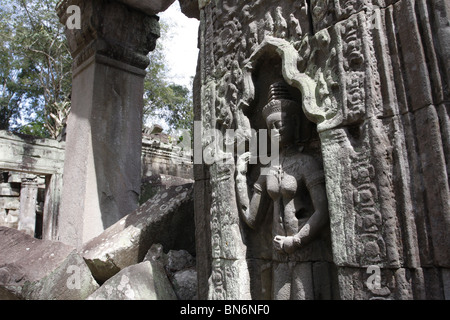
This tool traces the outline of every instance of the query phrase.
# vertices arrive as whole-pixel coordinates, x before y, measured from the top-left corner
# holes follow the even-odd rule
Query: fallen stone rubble
[[[73,247],[60,242],[36,239],[20,231],[5,227],[0,227],[0,300],[85,300],[189,300],[196,299],[197,285],[197,273],[195,269],[195,257],[193,202],[193,184],[173,187],[163,190],[136,210],[87,243],[80,251]]]

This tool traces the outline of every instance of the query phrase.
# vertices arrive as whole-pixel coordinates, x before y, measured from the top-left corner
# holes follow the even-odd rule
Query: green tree
[[[190,88],[171,82],[168,77],[169,67],[165,59],[164,52],[164,44],[170,40],[170,25],[162,24],[161,29],[161,37],[158,41],[156,49],[149,54],[150,60],[150,64],[147,69],[147,74],[144,84],[144,123],[148,122],[163,121],[169,126],[173,134],[176,130],[184,129],[192,132],[193,122],[193,103],[192,92]]]
[[[0,7],[0,130],[9,130],[11,122],[16,122],[20,117],[20,113],[21,103],[24,98],[25,94],[23,83],[25,79],[23,72],[18,67],[18,60],[11,53],[11,47],[13,43],[13,26],[8,23],[11,19],[11,12],[4,7]]]
[[[16,97],[10,105],[2,103],[2,123],[7,123],[6,128],[30,134],[55,138],[61,133],[70,109],[71,75],[71,57],[64,34],[64,28],[59,22],[55,9],[58,0],[3,0],[2,11],[6,18],[3,22],[0,39],[7,39],[1,43],[3,51],[9,52],[6,56],[12,63],[9,71],[10,89],[5,91],[10,94],[14,92]]]
[[[64,33],[64,26],[60,24],[55,8],[59,0],[2,0],[0,7],[0,116],[0,129],[12,130],[37,136],[57,138],[61,132],[70,111],[70,99],[72,75],[71,70],[72,60]],[[150,63],[145,81],[144,107],[144,122],[151,118],[165,121],[173,131],[180,129],[191,129],[193,121],[192,94],[190,89],[173,83],[168,78],[168,67],[163,54],[164,41],[169,41],[170,26],[162,25],[162,38],[158,42],[157,49],[150,53]]]

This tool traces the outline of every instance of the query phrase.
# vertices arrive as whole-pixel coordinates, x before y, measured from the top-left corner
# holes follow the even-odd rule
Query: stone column
[[[154,49],[159,33],[158,17],[127,6],[121,2],[100,0],[65,0],[58,5],[57,9],[61,23],[66,24],[73,11],[67,9],[72,5],[77,5],[81,14],[81,29],[66,29],[69,46],[74,59],[73,68],[72,110],[68,122],[62,199],[58,224],[58,240],[79,247],[86,242],[123,217],[137,208],[140,193],[143,93],[145,70],[149,62],[147,54]]]
[[[36,177],[22,179],[21,189],[20,196],[20,208],[18,230],[24,231],[24,232],[33,237],[34,237],[35,233],[36,215],[36,208],[38,189],[38,185]]]

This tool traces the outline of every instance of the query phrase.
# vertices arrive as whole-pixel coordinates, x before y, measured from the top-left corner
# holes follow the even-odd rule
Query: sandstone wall
[[[449,169],[449,54],[449,29],[450,3],[443,0],[325,0],[259,1],[198,0],[200,11],[200,62],[196,82],[195,114],[197,120],[202,122],[203,133],[215,128],[225,136],[228,128],[237,133],[230,145],[236,146],[250,139],[250,130],[263,128],[261,109],[266,102],[269,83],[281,77],[291,86],[290,90],[302,103],[302,113],[314,129],[309,147],[323,162],[329,206],[334,271],[330,275],[331,296],[337,299],[449,299],[450,235]],[[253,254],[249,238],[252,231],[246,231],[239,217],[235,181],[236,161],[224,162],[230,156],[225,153],[216,153],[214,163],[195,166],[196,191],[196,224],[203,231],[197,234],[199,270],[199,295],[204,299],[261,298],[261,285],[270,274],[261,263],[252,263],[262,257]],[[375,287],[367,284],[376,269],[380,280]],[[212,142],[210,135],[202,135],[204,148]]]

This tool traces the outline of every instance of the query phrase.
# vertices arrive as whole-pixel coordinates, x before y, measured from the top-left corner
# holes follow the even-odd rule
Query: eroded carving
[[[434,67],[442,54],[435,44],[440,42],[440,36],[431,34],[436,26],[429,25],[433,5],[415,1],[295,0],[274,2],[263,0],[246,2],[218,0],[209,2],[203,9],[204,62],[202,67],[205,105],[214,109],[202,110],[207,119],[207,127],[220,130],[231,150],[244,150],[252,140],[252,129],[267,128],[261,109],[266,105],[269,85],[281,79],[287,83],[290,93],[296,92],[297,113],[314,124],[312,132],[318,132],[315,148],[303,149],[304,154],[313,154],[324,165],[333,243],[333,265],[337,270],[339,281],[339,297],[343,299],[387,299],[424,297],[426,290],[420,264],[433,265],[432,251],[442,267],[445,254],[439,245],[432,249],[430,237],[446,238],[430,229],[441,230],[438,226],[430,228],[426,219],[430,214],[445,226],[448,202],[439,200],[427,202],[423,199],[447,199],[448,184],[444,182],[446,174],[434,173],[436,186],[420,175],[429,168],[430,158],[441,166],[445,164],[439,129],[446,141],[447,116],[442,105],[439,117],[443,127],[438,129],[429,83],[433,83],[439,92],[441,72]],[[287,289],[292,278],[301,279],[306,283],[312,279],[309,267],[302,258],[316,251],[301,247],[293,253],[267,252],[264,247],[295,247],[296,221],[287,211],[281,226],[280,221],[269,219],[253,220],[252,215],[247,214],[247,222],[258,225],[258,232],[254,232],[243,225],[241,237],[248,245],[247,259],[252,261],[251,290],[274,290],[263,298],[310,298],[309,294],[295,286]],[[274,174],[266,176],[266,190],[263,183],[257,183],[260,167],[254,164],[246,165],[248,158],[232,159],[229,170],[238,197],[253,189],[266,192],[269,204],[289,193],[289,188],[280,192],[284,173],[300,172],[301,158],[292,161],[297,165],[288,166],[289,156],[280,155],[286,161],[270,171]],[[379,268],[381,281],[372,287],[364,283],[369,276],[365,270],[370,267]],[[251,211],[251,198],[258,192],[251,192],[248,200],[239,198],[239,209],[247,213]],[[224,283],[238,276],[229,270],[225,272],[225,259],[217,258],[220,262]],[[211,167],[209,172],[212,180],[225,178]],[[290,174],[292,187],[302,188],[295,174]],[[230,217],[221,215],[214,209],[217,222],[226,221]],[[436,151],[435,156],[417,155],[417,151]],[[278,225],[283,237],[272,243],[278,233],[272,230]],[[287,267],[282,257],[293,259],[292,268]],[[214,195],[220,197],[221,190],[213,183]],[[442,94],[435,94],[436,104],[442,103]],[[234,136],[226,136],[227,129],[235,130]],[[221,36],[227,38],[225,43],[215,43]],[[287,275],[284,279],[277,278],[276,272]],[[278,183],[278,191],[268,188]],[[217,242],[223,235],[211,237]],[[216,160],[224,160],[223,152]],[[234,290],[224,284],[226,291]],[[443,192],[432,192],[442,187]]]
[[[301,106],[291,98],[285,82],[278,82],[270,86],[270,94],[269,101],[262,111],[268,128],[271,132],[271,138],[277,140],[280,148],[271,152],[279,152],[278,158],[267,167],[262,169],[259,177],[252,187],[253,192],[249,198],[246,191],[248,163],[252,155],[247,153],[240,156],[237,165],[238,170],[236,179],[238,194],[239,209],[244,220],[251,228],[258,228],[263,215],[267,214],[272,215],[273,260],[274,264],[272,274],[272,299],[291,299],[312,298],[313,287],[306,285],[302,289],[295,285],[298,281],[302,281],[306,278],[312,281],[310,273],[305,277],[303,263],[310,261],[315,245],[325,246],[325,244],[314,243],[328,225],[328,205],[324,181],[324,175],[320,165],[314,157],[303,152],[298,144],[301,139],[300,134],[300,118]],[[325,252],[331,248],[322,248]]]
[[[82,15],[80,20],[82,25],[80,29],[66,29],[66,34],[70,50],[74,60],[74,68],[78,67],[84,62],[97,53],[142,69],[145,69],[149,63],[147,53],[155,49],[156,41],[160,35],[158,19],[156,16],[150,16],[137,10],[130,9],[125,5],[118,2],[112,2],[101,0],[94,1],[74,0],[63,0],[58,5],[57,10],[61,23],[65,25],[68,18],[67,8],[72,5],[78,6]],[[115,24],[107,23],[109,21],[115,21]],[[127,23],[134,20],[133,24]]]

